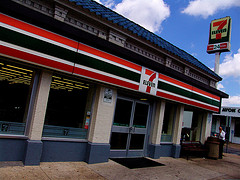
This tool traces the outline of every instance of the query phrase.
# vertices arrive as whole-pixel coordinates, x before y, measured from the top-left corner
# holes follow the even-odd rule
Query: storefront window
[[[226,133],[226,126],[227,116],[215,115],[214,115],[212,119],[212,130],[211,135],[216,136],[218,136],[219,130],[219,126],[221,126]]]
[[[215,119],[213,115],[212,121],[211,134],[211,136],[216,136],[217,134],[216,130],[217,128],[216,122],[217,124],[216,117]]]
[[[162,129],[161,142],[172,142],[173,125],[174,123],[176,112],[176,107],[175,105],[170,103],[166,103],[164,116],[163,125]]]
[[[240,118],[233,118],[234,121],[235,119],[235,123],[234,134],[235,137],[240,137]]]
[[[188,110],[188,109],[184,111],[183,122],[182,128],[181,139],[183,141],[200,141],[201,132],[203,116],[203,113],[199,112],[201,111],[193,110]]]
[[[220,116],[220,125],[223,129],[226,133],[226,126],[227,116]]]
[[[28,68],[23,67],[9,62],[0,60],[0,134],[8,134],[23,135],[25,131],[27,112],[30,96],[31,84],[33,73],[33,71]]]
[[[88,83],[67,77],[60,76],[55,74],[52,78],[51,88],[50,90],[46,113],[44,126],[43,133],[43,137],[51,137],[72,138],[87,139],[87,132],[89,124],[91,113],[91,107],[93,92],[93,86]]]

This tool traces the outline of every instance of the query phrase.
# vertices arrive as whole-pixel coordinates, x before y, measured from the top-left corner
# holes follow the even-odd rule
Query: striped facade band
[[[160,97],[182,103],[217,112],[219,111],[220,103],[220,97],[214,95],[177,80],[153,71],[141,66],[108,53],[102,51],[86,45],[79,42],[32,25],[0,13],[0,53],[2,56],[9,57],[19,60],[69,73],[75,75],[122,87],[136,91],[140,91],[140,81],[143,74],[143,70],[153,72],[154,76],[148,79],[148,81],[157,81],[157,87],[154,95]],[[149,94],[153,88],[148,87],[144,93]]]

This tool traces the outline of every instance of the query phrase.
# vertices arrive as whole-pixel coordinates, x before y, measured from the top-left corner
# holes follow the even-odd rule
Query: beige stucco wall
[[[92,114],[90,127],[89,132],[88,141],[92,142],[93,143],[109,143],[110,139],[112,125],[115,107],[117,95],[117,91],[114,89],[110,88],[112,91],[112,99],[111,103],[107,102],[104,102],[104,92],[106,88],[102,86],[98,86],[96,90],[96,94],[94,102],[93,110]]]

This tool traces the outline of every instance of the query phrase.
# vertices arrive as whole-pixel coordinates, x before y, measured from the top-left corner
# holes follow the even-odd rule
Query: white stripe
[[[16,45],[11,44],[6,42],[0,41],[0,45],[1,45],[24,52],[38,56],[46,58],[54,61],[61,62],[61,63],[69,65],[74,66],[74,63],[61,59],[51,56],[41,53],[24,48]],[[75,66],[80,68],[88,70],[92,72],[94,72],[108,76],[117,79],[134,84],[139,85],[139,83],[132,81],[128,79],[124,78],[108,73],[91,68],[77,64]]]
[[[12,26],[0,22],[0,26],[4,27],[11,30],[15,31],[34,38],[47,42],[61,47],[75,52],[77,51],[77,49],[72,47],[58,42],[35,34],[29,32]],[[95,58],[111,64],[121,67],[128,70],[132,71],[136,73],[141,74],[141,72],[137,70],[131,68],[127,66],[123,65],[120,64],[104,58],[92,54],[84,51],[78,50],[79,53]]]
[[[115,62],[101,57],[87,52],[80,50],[78,50],[78,53],[83,54],[87,56],[89,56],[96,59],[106,62],[110,64],[112,64],[119,67],[123,68],[136,73],[141,74],[141,72],[137,70],[133,69],[129,67]]]
[[[140,84],[134,81],[132,81],[128,79],[124,78],[108,73],[102,71],[87,67],[88,66],[78,65],[80,64],[75,64],[75,67],[90,71],[96,73],[100,74],[113,78],[127,82],[133,84],[138,85]]]
[[[74,66],[74,63],[70,62],[69,61],[54,57],[54,56],[47,55],[36,51],[30,50],[26,48],[21,47],[16,45],[11,44],[6,42],[0,41],[0,45],[1,45],[14,49],[24,52],[34,55],[48,59],[58,62],[72,66]]]
[[[185,99],[190,101],[199,103],[205,105],[216,108],[217,107],[218,109],[218,106],[211,105],[200,101],[188,98],[184,96],[183,96],[173,93],[163,90],[160,90],[158,89],[159,92],[161,92],[172,95],[178,97]]]
[[[55,45],[62,47],[75,52],[77,51],[77,49],[72,47],[58,42],[53,40],[51,40],[47,38],[37,35],[21,29],[5,24],[0,22],[0,26],[1,26],[14,31],[17,32],[21,33],[28,36],[41,40]]]
[[[173,83],[171,82],[169,82],[165,80],[159,78],[159,81],[161,81],[174,86],[177,87],[178,87],[185,90],[189,91],[189,92],[197,94],[210,99],[213,100],[220,102],[220,100],[214,98],[207,95],[205,95],[195,91],[189,89],[181,86]],[[189,86],[191,86],[190,84]]]

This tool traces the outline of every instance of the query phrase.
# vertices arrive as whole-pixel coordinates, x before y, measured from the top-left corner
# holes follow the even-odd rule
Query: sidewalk
[[[196,158],[191,158],[187,160],[183,158],[176,159],[167,157],[163,157],[154,161],[164,164],[164,166],[149,167],[147,168],[129,169],[111,160],[107,163],[93,164],[89,164],[82,162],[43,162],[38,166],[23,166],[21,162],[0,162],[0,179],[6,180],[13,179],[11,180],[28,179],[48,180],[63,179],[100,179],[119,180],[123,179],[125,180],[129,179],[134,180],[145,179],[143,180],[150,179],[177,180],[181,179],[192,180],[206,179],[210,180],[233,179],[240,179],[240,156],[233,154],[225,153],[223,159],[219,160]]]
[[[227,145],[225,142],[224,148],[224,152],[227,153],[240,155],[240,144],[228,143]]]

